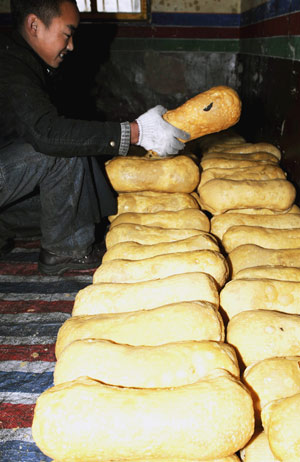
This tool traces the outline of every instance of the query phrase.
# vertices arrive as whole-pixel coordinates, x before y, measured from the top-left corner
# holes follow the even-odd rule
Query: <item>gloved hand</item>
[[[160,156],[174,155],[184,148],[184,143],[178,140],[178,138],[185,140],[189,140],[190,135],[184,131],[177,128],[165,121],[162,116],[167,110],[162,106],[158,105],[140,116],[136,119],[139,129],[139,138],[137,144],[148,150],[153,150]]]

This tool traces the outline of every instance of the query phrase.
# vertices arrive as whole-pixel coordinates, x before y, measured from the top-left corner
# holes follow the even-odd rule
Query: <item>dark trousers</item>
[[[59,255],[69,255],[75,257],[82,257],[89,252],[94,241],[95,220],[100,217],[96,217],[91,202],[90,176],[85,167],[85,161],[80,158],[68,158],[48,156],[38,152],[29,144],[14,143],[0,149],[0,246],[4,244],[8,237],[13,237],[17,228],[41,227],[41,247]],[[38,191],[38,196],[32,196],[33,191]]]

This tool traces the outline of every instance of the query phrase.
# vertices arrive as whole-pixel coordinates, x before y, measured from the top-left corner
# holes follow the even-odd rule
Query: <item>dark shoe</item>
[[[39,257],[38,266],[38,270],[42,273],[46,275],[59,275],[67,271],[74,270],[78,271],[83,270],[95,269],[100,266],[105,249],[103,243],[101,244],[94,244],[91,252],[86,256],[80,258],[76,258],[64,256],[60,256],[50,252],[45,249],[41,249]]]
[[[12,239],[7,239],[6,243],[0,248],[0,258],[6,255],[12,251],[14,247],[14,240]]]

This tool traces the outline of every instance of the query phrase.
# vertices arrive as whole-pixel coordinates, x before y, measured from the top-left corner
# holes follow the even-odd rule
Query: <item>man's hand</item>
[[[168,110],[159,105],[149,110],[136,119],[139,129],[139,136],[138,141],[136,144],[141,146],[148,151],[153,150],[160,156],[174,155],[184,148],[184,143],[178,140],[178,138],[185,140],[189,139],[190,135],[184,131],[177,128],[165,121],[162,116]]]

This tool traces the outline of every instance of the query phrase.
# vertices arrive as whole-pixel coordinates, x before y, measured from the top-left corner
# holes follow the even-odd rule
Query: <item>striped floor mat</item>
[[[0,445],[0,462],[47,462],[51,460],[40,452],[32,438],[31,427],[35,403],[38,396],[46,389],[53,385],[53,372],[55,359],[54,347],[58,330],[62,323],[70,316],[75,296],[79,290],[92,282],[92,271],[66,273],[62,276],[42,276],[37,269],[37,263],[39,247],[39,242],[23,241],[17,241],[15,250],[0,260]]]

